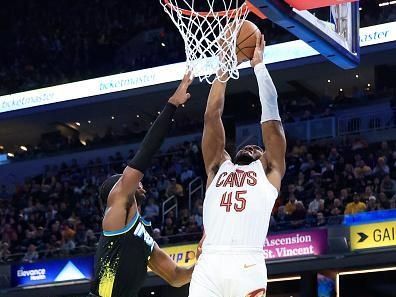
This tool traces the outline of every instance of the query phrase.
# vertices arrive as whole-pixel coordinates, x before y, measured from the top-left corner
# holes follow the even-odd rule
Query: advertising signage
[[[55,103],[101,95],[128,90],[136,89],[180,80],[186,69],[186,63],[179,63],[150,68],[92,79],[60,85],[7,95],[0,96],[0,113],[13,111]],[[291,41],[273,45],[266,46],[265,57],[266,63],[270,64],[319,55],[317,51],[301,40]],[[360,45],[363,47],[396,41],[396,22],[391,22],[368,27],[360,28]],[[250,62],[241,63],[241,65],[237,68],[242,69],[250,67]]]
[[[14,287],[19,286],[36,285],[57,282],[87,279],[91,279],[93,275],[94,259],[93,255],[86,257],[81,257],[38,262],[34,263],[21,263],[11,266],[11,285]]]
[[[303,230],[298,232],[294,232],[271,235],[268,236],[264,248],[264,252],[265,258],[269,260],[283,258],[325,254],[327,250],[327,239],[328,235],[326,229],[315,229],[311,230]]]
[[[350,227],[350,235],[351,251],[355,250],[375,248],[385,247],[392,246],[396,246],[396,220],[379,223],[371,224],[354,225]]]

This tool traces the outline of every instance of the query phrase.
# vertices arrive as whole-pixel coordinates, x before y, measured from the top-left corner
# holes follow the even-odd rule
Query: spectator
[[[301,201],[296,201],[295,204],[295,209],[291,215],[289,217],[290,222],[291,220],[291,225],[296,228],[301,227],[305,224],[305,220],[306,216],[307,213],[303,204]]]
[[[330,210],[330,214],[333,216],[338,216],[344,214],[345,210],[345,209],[340,201],[342,200],[335,198],[332,206]]]
[[[0,263],[4,263],[9,261],[9,256],[10,258],[11,253],[9,249],[9,244],[6,242],[1,242],[0,245]]]
[[[35,250],[37,249],[35,245],[34,244],[30,244],[28,247],[27,251],[24,256],[22,260],[23,262],[27,262],[31,263],[38,260],[39,259],[39,255],[37,251]]]
[[[183,169],[180,176],[180,181],[184,184],[192,180],[194,176],[194,174],[193,170],[185,165],[183,168]]]
[[[366,177],[370,175],[371,175],[372,171],[370,167],[365,164],[364,160],[360,160],[354,170],[355,177],[358,179],[361,179]]]
[[[366,211],[366,205],[365,203],[360,201],[360,197],[358,193],[355,192],[353,195],[353,202],[348,203],[345,209],[345,214],[355,214],[357,213]]]
[[[318,212],[316,215],[316,227],[321,227],[326,225],[326,223],[327,223],[323,213],[322,212]]]
[[[162,235],[168,237],[168,236],[172,236],[176,234],[176,229],[172,219],[169,217],[167,218],[166,218],[164,227],[163,228]]]
[[[290,216],[291,215],[293,214],[296,209],[296,202],[298,202],[294,194],[294,192],[293,192],[289,194],[289,201],[286,203],[284,211],[285,211],[286,215]]]
[[[202,228],[203,224],[203,207],[202,205],[198,207],[198,211],[195,215],[195,217],[194,215],[195,221],[196,223],[199,228]]]
[[[379,189],[387,195],[387,197],[391,197],[395,194],[396,190],[396,181],[390,178],[389,174],[386,174],[382,181]]]
[[[315,199],[310,202],[308,209],[308,214],[314,216],[316,216],[318,212],[320,212],[324,211],[324,201],[320,192],[316,192],[315,195]]]
[[[159,206],[156,204],[155,203],[154,198],[150,197],[147,204],[144,208],[144,218],[154,223],[158,222],[159,218]]]
[[[377,163],[373,170],[373,175],[377,176],[378,177],[382,178],[387,175],[389,175],[390,171],[389,166],[387,165],[384,157],[380,157],[379,159],[378,157]]]
[[[367,203],[367,210],[368,212],[372,211],[376,211],[380,209],[379,208],[376,202],[376,197],[374,196],[370,196]]]

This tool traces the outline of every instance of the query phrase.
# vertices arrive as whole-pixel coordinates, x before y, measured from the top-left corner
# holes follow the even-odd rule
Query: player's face
[[[241,165],[247,165],[261,158],[264,152],[263,149],[258,146],[254,145],[247,145],[237,152],[235,159],[235,163]]]
[[[135,197],[136,199],[137,205],[140,206],[145,198],[146,198],[146,190],[144,188],[142,183],[140,182],[138,187],[135,193]]]

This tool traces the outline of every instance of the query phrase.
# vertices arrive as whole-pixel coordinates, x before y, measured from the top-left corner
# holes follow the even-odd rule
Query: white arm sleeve
[[[259,63],[254,67],[254,71],[257,79],[259,91],[259,95],[262,108],[261,124],[268,121],[281,121],[279,113],[277,99],[278,95],[275,87],[268,71],[264,63]]]

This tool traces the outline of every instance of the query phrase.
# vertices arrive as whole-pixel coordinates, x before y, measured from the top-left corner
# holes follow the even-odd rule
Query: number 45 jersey
[[[264,245],[269,226],[272,209],[277,198],[278,194],[277,190],[268,180],[260,159],[248,165],[236,165],[227,159],[221,166],[215,177],[207,190],[203,210],[203,220],[206,237],[203,246],[203,251],[206,248],[234,249],[233,248],[262,249]]]

